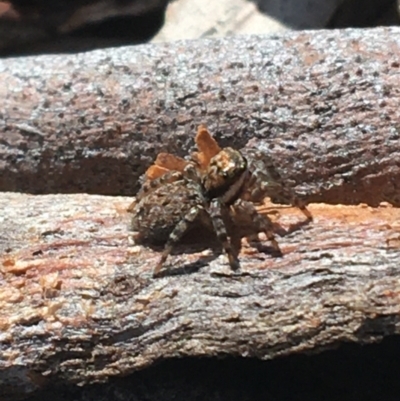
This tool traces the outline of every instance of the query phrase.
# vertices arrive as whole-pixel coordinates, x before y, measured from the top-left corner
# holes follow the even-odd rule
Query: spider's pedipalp
[[[184,174],[187,180],[190,180],[197,183],[199,185],[201,185],[201,174],[197,169],[195,164],[191,162],[187,164],[184,170]]]

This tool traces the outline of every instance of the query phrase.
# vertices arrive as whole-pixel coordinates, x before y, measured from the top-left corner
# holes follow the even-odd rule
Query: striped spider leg
[[[305,215],[308,221],[312,221],[313,218],[305,203],[296,195],[292,188],[288,187],[269,156],[259,150],[250,148],[246,148],[241,151],[246,155],[249,165],[250,176],[245,189],[241,197],[253,203],[261,203],[265,197],[276,198],[295,207],[299,208],[301,212]]]
[[[267,216],[259,214],[253,204],[246,200],[241,198],[243,191],[245,191],[251,178],[251,173],[248,169],[246,158],[238,151],[228,147],[222,149],[218,154],[211,158],[209,165],[203,179],[203,185],[205,189],[206,196],[213,200],[212,204],[217,205],[221,208],[229,208],[229,212],[231,205],[235,209],[243,212],[249,214],[258,232],[264,232],[271,243],[276,253],[281,255],[281,251],[273,233],[273,226],[271,221]]]
[[[133,230],[137,231],[143,240],[155,243],[165,243],[163,252],[153,272],[153,276],[158,276],[165,262],[175,245],[192,226],[199,223],[208,227],[212,226],[228,257],[230,265],[233,269],[238,269],[238,262],[228,239],[226,229],[217,200],[210,201],[204,194],[202,183],[202,179],[194,165],[188,164],[182,172],[176,171],[170,171],[152,180],[145,181],[138,195],[138,201],[132,209],[133,215],[131,226]]]
[[[130,207],[133,214],[132,229],[138,232],[140,237],[146,241],[165,244],[161,257],[154,270],[153,276],[157,277],[176,243],[178,243],[186,232],[197,224],[212,227],[228,258],[230,267],[235,270],[240,267],[237,254],[228,236],[223,216],[231,216],[232,208],[249,215],[258,232],[264,232],[277,253],[282,254],[274,236],[272,221],[265,215],[259,214],[254,205],[262,202],[266,196],[278,197],[298,207],[304,213],[308,220],[312,220],[312,216],[306,207],[285,183],[269,158],[253,149],[246,149],[245,153],[228,147],[221,149],[204,126],[200,126],[196,138],[196,143],[200,152],[191,154],[191,162],[169,154],[160,154],[155,163],[147,172],[147,176],[137,197],[137,201]]]

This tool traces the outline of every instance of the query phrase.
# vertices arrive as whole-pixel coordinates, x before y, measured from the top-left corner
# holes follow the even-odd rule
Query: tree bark
[[[283,206],[264,208],[275,219],[283,258],[274,258],[267,252],[260,252],[244,242],[240,253],[241,271],[233,274],[223,255],[218,255],[218,249],[193,236],[177,247],[162,278],[152,279],[152,271],[160,255],[160,248],[152,249],[132,243],[127,209],[131,198],[90,195],[31,195],[4,193],[0,197],[0,206],[3,213],[1,248],[0,388],[3,393],[27,392],[61,380],[65,383],[91,383],[131,372],[167,358],[189,356],[249,356],[265,359],[302,352],[317,352],[344,342],[366,343],[380,340],[386,335],[400,332],[399,272],[400,242],[400,210],[387,205],[372,208],[365,205],[349,206],[309,205],[316,221],[301,227],[304,216],[296,209]]]
[[[130,239],[128,206],[133,199],[95,195],[36,195],[1,193],[0,271],[0,388],[3,395],[26,394],[51,382],[91,383],[134,371],[166,358],[186,356],[241,355],[267,359],[299,352],[316,352],[348,341],[366,343],[400,331],[399,275],[400,231],[399,191],[398,81],[400,29],[360,31],[294,33],[272,38],[252,37],[107,50],[72,56],[0,60],[0,105],[0,189],[34,193],[83,191],[102,194],[133,194],[138,188],[138,178],[161,150],[185,156],[193,147],[196,125],[206,122],[222,146],[258,146],[273,157],[283,176],[295,182],[296,188],[309,202],[364,204],[356,206],[310,204],[315,221],[307,225],[298,224],[305,217],[296,210],[284,206],[266,209],[274,218],[284,256],[278,259],[244,244],[240,256],[242,270],[234,275],[212,241],[203,244],[198,237],[188,238],[168,260],[170,268],[159,280],[150,276],[162,249],[137,245]]]
[[[295,182],[298,190],[306,195],[310,201],[352,204],[363,202],[377,206],[382,200],[400,205],[400,145],[398,128],[399,112],[399,27],[368,30],[300,32],[271,37],[244,37],[119,48],[83,54],[1,60],[0,114],[0,190],[35,193],[78,192],[119,195],[132,195],[138,190],[138,178],[161,150],[185,156],[193,146],[197,124],[206,123],[222,145],[242,147],[250,142],[269,152],[284,175]]]

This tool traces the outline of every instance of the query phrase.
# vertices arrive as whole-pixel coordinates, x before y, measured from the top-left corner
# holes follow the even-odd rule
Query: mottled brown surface
[[[170,259],[170,274],[158,279],[151,279],[152,270],[160,255],[160,249],[151,249],[133,244],[128,230],[129,216],[126,210],[132,199],[91,195],[52,195],[38,196],[4,193],[0,197],[2,216],[0,275],[0,387],[3,394],[19,389],[22,394],[62,379],[64,383],[88,383],[131,372],[170,357],[217,355],[250,356],[265,359],[307,351],[320,351],[343,342],[369,342],[379,340],[386,335],[400,332],[399,274],[400,240],[400,210],[385,204],[380,207],[311,204],[310,209],[316,221],[296,230],[296,223],[303,220],[303,215],[296,209],[276,205],[263,208],[276,221],[283,258],[272,258],[267,251],[262,254],[244,242],[240,257],[242,268],[240,275],[232,273],[224,256],[215,254],[201,238],[189,238]]]
[[[0,137],[0,189],[36,193],[63,192],[82,192],[123,195],[136,193],[139,178],[161,150],[185,156],[193,145],[196,126],[205,122],[222,145],[241,147],[248,143],[257,144],[271,154],[285,176],[295,181],[298,191],[307,194],[309,201],[354,204],[362,201],[377,206],[383,199],[399,205],[400,147],[398,123],[400,119],[400,58],[399,54],[400,28],[290,33],[271,37],[229,38],[105,50],[71,56],[50,56],[0,61]]]

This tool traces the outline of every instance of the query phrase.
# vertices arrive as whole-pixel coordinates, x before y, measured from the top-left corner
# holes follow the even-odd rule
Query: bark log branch
[[[348,341],[365,343],[379,340],[386,335],[400,332],[399,272],[400,242],[400,210],[387,205],[382,207],[309,205],[316,222],[278,238],[285,256],[277,259],[243,244],[240,256],[242,271],[238,274],[232,274],[224,256],[207,250],[209,246],[194,238],[179,246],[169,260],[170,271],[159,279],[152,279],[152,271],[160,255],[160,250],[132,244],[127,209],[131,198],[88,195],[28,195],[5,193],[0,196],[0,206],[4,214],[1,248],[1,300],[1,386],[20,384],[17,388],[27,391],[58,379],[70,382],[87,383],[105,380],[112,375],[126,374],[165,358],[186,356],[241,355],[266,359],[298,352],[316,352]],[[269,210],[283,230],[289,230],[304,218],[297,209],[276,206]]]
[[[288,179],[292,179],[310,202],[365,204],[356,206],[310,204],[315,223],[292,229],[304,216],[290,207],[275,207],[277,223],[290,232],[278,239],[285,257],[277,259],[244,245],[240,256],[242,272],[233,276],[223,256],[217,256],[195,238],[179,247],[169,261],[172,271],[156,281],[150,276],[161,250],[134,245],[130,239],[128,207],[132,198],[91,195],[33,195],[6,193],[0,195],[1,224],[0,243],[0,388],[4,391],[27,393],[54,380],[84,383],[106,380],[109,376],[129,373],[164,358],[197,355],[244,355],[266,359],[298,352],[316,352],[347,341],[370,342],[400,331],[399,296],[400,210],[384,201],[399,205],[398,77],[400,29],[361,31],[295,33],[273,38],[242,38],[117,49],[72,56],[0,60],[1,100],[0,189],[38,193],[83,191],[112,194],[133,194],[138,186],[138,178],[160,150],[185,155],[192,148],[195,128],[201,122],[208,124],[222,145],[244,146],[257,145],[269,152]]]
[[[206,123],[222,145],[245,146],[249,141],[269,152],[284,175],[295,182],[298,190],[307,195],[310,201],[352,204],[363,202],[377,206],[382,200],[400,205],[400,145],[398,127],[399,116],[399,52],[400,32],[398,28],[383,29],[293,33],[272,37],[252,37],[131,47],[67,56],[0,60],[0,81],[7,83],[0,88],[1,117],[0,122],[0,190],[35,193],[78,192],[132,196],[138,189],[138,178],[161,150],[185,156],[193,147],[196,126]]]

